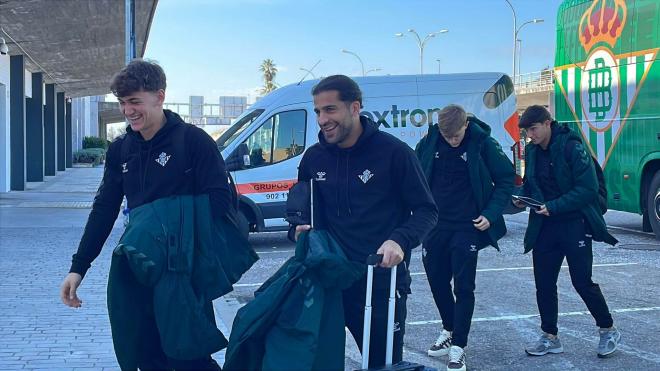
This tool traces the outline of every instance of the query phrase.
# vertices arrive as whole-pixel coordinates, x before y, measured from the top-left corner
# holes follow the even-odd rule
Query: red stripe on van
[[[260,193],[277,192],[288,191],[297,181],[295,178],[290,180],[283,180],[267,182],[257,182],[253,183],[237,184],[236,187],[239,194],[249,194]]]

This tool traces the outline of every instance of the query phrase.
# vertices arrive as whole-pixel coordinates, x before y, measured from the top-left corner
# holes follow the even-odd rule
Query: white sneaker
[[[451,346],[449,350],[449,358],[447,366],[447,371],[466,371],[466,355],[464,349],[460,347],[456,346]]]
[[[438,338],[428,351],[428,355],[432,357],[436,357],[443,356],[448,354],[451,343],[452,337],[452,333],[448,331],[443,329],[441,333]]]

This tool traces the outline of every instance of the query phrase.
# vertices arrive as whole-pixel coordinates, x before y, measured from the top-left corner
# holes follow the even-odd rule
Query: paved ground
[[[621,247],[613,248],[600,244],[594,245],[594,280],[600,284],[624,338],[622,350],[609,359],[602,360],[595,357],[596,328],[584,305],[572,288],[567,270],[562,270],[559,285],[560,309],[560,333],[566,353],[538,358],[527,357],[522,350],[524,345],[538,336],[538,321],[530,256],[521,254],[521,240],[526,218],[524,214],[507,217],[509,235],[501,242],[502,253],[489,248],[481,253],[477,278],[476,306],[468,350],[468,365],[471,370],[525,370],[660,369],[660,353],[657,342],[660,331],[660,246],[651,235],[640,232],[641,216],[610,211],[606,216],[612,231],[621,242]],[[111,342],[105,299],[105,288],[112,246],[120,237],[121,225],[117,223],[104,249],[85,279],[79,293],[84,302],[83,308],[76,310],[61,305],[58,295],[59,284],[68,270],[71,255],[76,249],[102,169],[98,168],[74,168],[43,183],[29,184],[29,191],[0,194],[0,272],[4,273],[0,286],[0,369],[88,370],[117,369]],[[420,261],[421,251],[415,251],[412,258],[413,292],[409,299],[406,341],[406,359],[441,368],[446,360],[428,358],[424,352],[437,335],[440,326]],[[250,236],[261,258],[254,268],[243,277],[235,291],[215,303],[220,327],[225,330],[230,326],[236,309],[252,297],[253,291],[291,255],[293,246],[287,241],[284,233],[269,233]],[[359,357],[354,342],[348,340],[346,369],[358,368]],[[214,356],[222,363],[224,355],[220,352]]]

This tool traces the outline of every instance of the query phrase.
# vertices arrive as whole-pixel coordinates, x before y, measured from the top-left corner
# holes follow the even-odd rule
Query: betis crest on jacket
[[[159,156],[156,160],[157,163],[164,167],[170,159],[171,155],[167,155],[165,152],[161,152]]]
[[[582,135],[601,165],[605,166],[620,133],[626,122],[640,90],[655,59],[658,48],[636,51],[618,55],[613,51],[618,43],[627,43],[626,38],[634,37],[632,29],[626,31],[626,27],[631,20],[625,0],[593,0],[579,18],[563,20],[564,34],[564,45],[556,45],[569,50],[574,41],[570,40],[576,36],[587,58],[577,57],[581,52],[578,48],[574,48],[575,58],[574,63],[557,67],[555,71],[557,86],[570,109],[575,121],[580,123]],[[577,25],[577,33],[574,32]]]

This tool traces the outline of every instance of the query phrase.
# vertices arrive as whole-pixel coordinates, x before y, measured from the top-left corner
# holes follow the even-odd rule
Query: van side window
[[[497,108],[503,102],[513,93],[514,89],[513,84],[510,78],[506,75],[504,75],[484,94],[483,101],[486,106],[491,109]]]
[[[297,110],[279,113],[269,118],[260,128],[250,135],[245,142],[247,144],[250,161],[248,168],[254,168],[268,165],[280,162],[294,157],[299,155],[304,151],[305,145],[306,115],[306,110]]]

